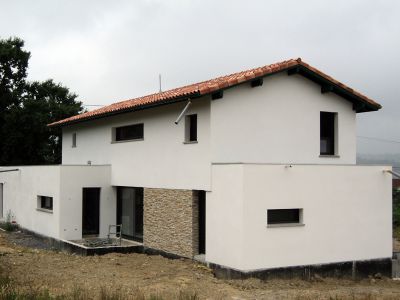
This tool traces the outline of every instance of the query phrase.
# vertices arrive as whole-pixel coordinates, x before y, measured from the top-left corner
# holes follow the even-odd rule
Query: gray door
[[[0,183],[0,218],[1,220],[4,216],[3,211],[4,211],[3,206],[3,183]]]

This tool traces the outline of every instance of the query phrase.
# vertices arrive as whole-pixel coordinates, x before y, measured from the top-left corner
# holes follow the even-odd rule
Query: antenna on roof
[[[163,92],[162,91],[161,82],[161,74],[159,74],[159,93]]]

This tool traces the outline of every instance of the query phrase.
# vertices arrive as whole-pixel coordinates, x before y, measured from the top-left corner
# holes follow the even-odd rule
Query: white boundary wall
[[[212,192],[207,193],[206,261],[245,271],[263,269],[370,259],[388,258],[392,257],[392,224],[391,175],[382,171],[392,167],[374,166],[328,165],[294,165],[290,168],[280,165],[244,164],[212,165]],[[283,208],[303,208],[304,226],[267,228],[267,209],[279,209]]]
[[[0,173],[0,181],[3,185],[3,197],[5,218],[8,211],[12,212],[16,222],[24,228],[43,235],[59,239],[82,239],[82,187],[101,187],[100,204],[100,236],[105,237],[108,232],[108,225],[116,223],[116,202],[113,189],[110,184],[111,171],[109,166],[59,166],[30,166],[2,167],[0,170],[18,169],[18,171]],[[38,210],[38,203],[37,196],[48,196],[53,197],[53,212]]]
[[[59,239],[60,198],[60,166],[46,166],[14,167],[8,167],[0,168],[0,170],[5,170],[18,169],[18,171],[0,173],[0,180],[3,184],[3,192],[4,212],[5,218],[10,210],[19,225],[25,228],[40,234]],[[50,213],[37,210],[37,196],[46,196],[53,197],[53,212]]]

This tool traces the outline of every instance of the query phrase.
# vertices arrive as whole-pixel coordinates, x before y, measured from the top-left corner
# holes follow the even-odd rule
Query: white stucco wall
[[[247,83],[225,91],[222,99],[211,101],[209,96],[195,100],[187,114],[198,113],[198,144],[184,144],[184,118],[177,126],[173,123],[184,107],[185,103],[174,104],[82,123],[63,128],[63,164],[85,164],[90,161],[94,164],[112,164],[112,185],[117,185],[179,189],[197,189],[210,190],[210,173],[211,163],[227,162],[231,163],[242,162],[273,163],[356,164],[356,116],[351,103],[332,93],[321,94],[320,86],[299,75],[289,76],[284,73],[265,78],[263,86],[253,88]],[[338,157],[320,157],[320,111],[338,112]],[[111,143],[113,127],[144,122],[144,140],[118,143]],[[77,148],[71,148],[73,132],[77,132]]]
[[[0,181],[3,185],[3,198],[5,214],[11,209],[17,223],[24,228],[40,234],[58,239],[82,239],[82,187],[101,187],[100,204],[100,236],[105,237],[108,232],[108,224],[115,224],[116,214],[116,202],[113,189],[110,184],[110,166],[22,166],[24,167],[5,167],[0,170],[13,169],[17,168],[20,170],[15,172],[0,173]],[[53,196],[53,212],[38,210],[37,196]]]
[[[100,228],[99,237],[106,237],[108,233],[108,225],[116,225],[116,202],[115,189],[110,185],[111,171],[110,166],[61,166],[61,197],[60,208],[62,213],[60,215],[60,231],[59,235],[61,239],[69,240],[82,239],[82,189],[93,187],[100,188]]]
[[[246,271],[260,269],[371,259],[390,258],[392,254],[392,220],[391,175],[382,171],[391,167],[375,166],[313,165],[296,165],[286,169],[284,165],[239,164],[235,165],[213,165],[212,180],[212,192],[207,193],[206,261]],[[304,226],[271,228],[267,227],[267,209],[282,209],[285,208],[302,208]]]
[[[352,109],[352,104],[346,100],[332,93],[321,94],[321,86],[299,75],[288,76],[286,72],[284,73],[264,78],[264,84],[260,87],[253,88],[248,84],[243,84],[236,88],[226,90],[222,99],[211,102],[211,159],[213,163],[227,162],[232,163],[240,162],[269,163],[356,164],[356,114]],[[320,157],[320,111],[338,112],[338,157]]]
[[[15,217],[15,221],[23,227],[37,233],[51,237],[58,238],[59,234],[60,202],[60,166],[40,166],[18,167],[8,167],[0,168],[0,170],[18,169],[20,171],[0,173],[0,182],[4,183],[3,190],[4,213],[6,217],[7,211],[11,211]],[[53,197],[53,212],[51,213],[37,210],[37,195]]]
[[[210,133],[209,122],[209,100],[203,98],[203,101],[194,100],[187,114],[198,113],[198,143],[192,144],[184,144],[184,119],[176,126],[174,122],[187,103],[179,103],[153,109],[124,114],[113,117],[67,127],[63,129],[63,164],[86,164],[89,160],[94,164],[112,164],[111,184],[115,186],[126,186],[149,187],[180,189],[209,189],[210,181],[210,162],[209,139]],[[137,123],[144,123],[144,140],[112,143],[112,128]],[[75,131],[77,135],[77,148],[71,148],[72,135]]]

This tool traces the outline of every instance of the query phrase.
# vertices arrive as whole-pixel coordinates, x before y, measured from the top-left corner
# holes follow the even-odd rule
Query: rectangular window
[[[4,216],[3,211],[4,210],[3,207],[3,190],[4,186],[3,183],[0,183],[0,218],[1,220]]]
[[[115,132],[114,134],[115,138],[114,141],[138,140],[142,140],[144,137],[144,125],[145,124],[141,123],[140,124],[136,124],[127,126],[119,127],[115,128]]]
[[[185,142],[196,142],[197,140],[197,114],[193,114],[191,115],[187,115],[185,118]]]
[[[301,224],[302,222],[302,209],[271,209],[267,210],[267,224],[269,225],[282,224]]]
[[[76,133],[73,133],[72,136],[72,147],[75,148],[76,146]]]
[[[336,147],[335,143],[336,125],[337,113],[327,112],[320,112],[320,155],[335,155],[335,147]]]
[[[38,196],[38,208],[40,209],[53,210],[53,198],[48,196]]]

